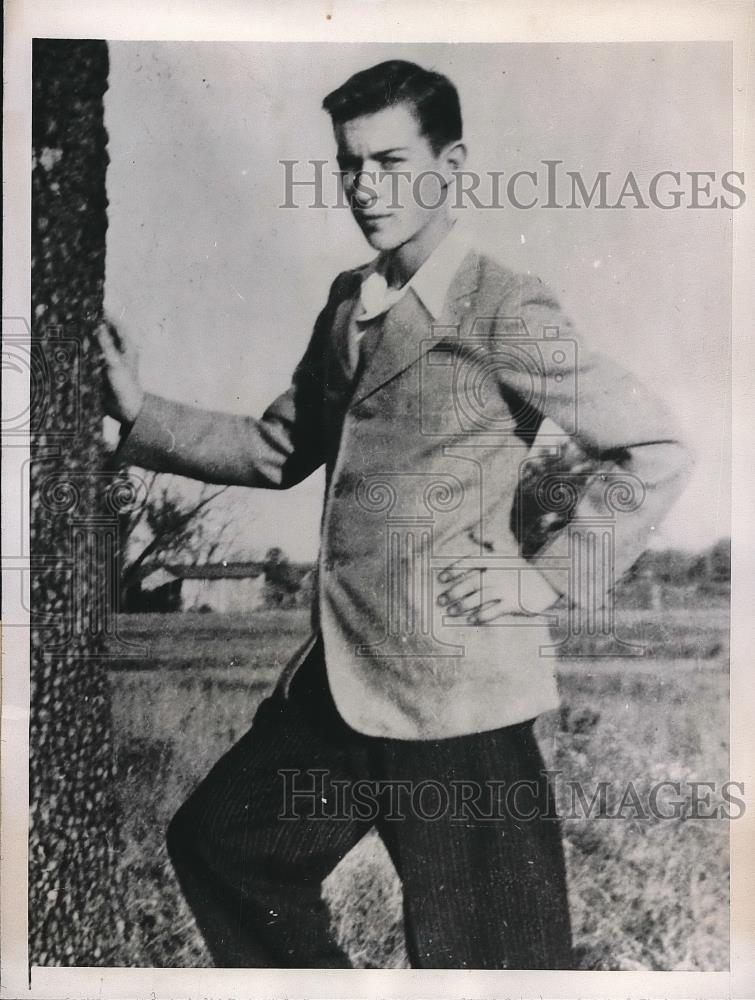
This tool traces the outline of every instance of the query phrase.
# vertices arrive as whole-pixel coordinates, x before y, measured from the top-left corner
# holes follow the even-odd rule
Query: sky
[[[333,134],[321,98],[355,71],[388,58],[407,58],[447,74],[460,90],[469,155],[466,168],[480,172],[534,170],[544,179],[543,160],[563,160],[562,170],[581,170],[589,187],[598,171],[611,171],[611,189],[617,192],[630,169],[644,186],[660,170],[725,172],[731,168],[731,65],[728,45],[702,43],[419,45],[160,42],[111,42],[109,87],[105,101],[109,144],[106,309],[122,330],[140,345],[142,382],[149,391],[211,409],[258,415],[287,385],[335,274],[375,256],[344,208],[280,208],[285,198],[283,160],[329,160],[335,170]],[[512,269],[536,273],[554,289],[582,334],[631,369],[669,402],[694,444],[698,460],[692,483],[654,536],[655,547],[700,548],[729,533],[730,351],[732,212],[724,209],[550,209],[540,206],[524,211],[507,204],[502,209],[464,209],[464,224],[481,244]],[[324,478],[321,471],[289,492],[232,489],[222,498],[237,526],[238,549],[253,557],[278,544],[295,560],[316,557]]]

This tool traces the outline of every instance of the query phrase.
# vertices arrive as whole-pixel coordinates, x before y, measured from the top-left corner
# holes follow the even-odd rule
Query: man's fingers
[[[102,319],[95,330],[96,333],[101,340],[105,340],[110,343],[121,353],[125,353],[129,346],[129,341],[109,319]]]
[[[109,340],[121,354],[127,356],[137,353],[137,347],[133,340],[109,319],[104,317],[95,329],[95,332],[101,340]]]
[[[438,598],[438,602],[441,606],[450,605],[480,591],[480,582],[478,573],[473,571],[468,574],[441,593]]]
[[[481,606],[482,602],[481,594],[479,589],[453,601],[447,608],[447,613],[453,617],[468,614]]]
[[[476,609],[470,617],[471,624],[484,624],[492,621],[500,617],[504,614],[504,609],[501,601],[497,599],[485,602]]]
[[[112,340],[112,336],[108,324],[102,319],[96,326],[94,331],[96,336],[101,340]]]
[[[107,324],[103,322],[98,325],[95,330],[101,349],[108,363],[117,363],[122,360],[121,353],[118,348],[111,332]]]
[[[127,367],[136,378],[138,369],[138,351],[135,345],[125,335],[121,334],[111,322],[104,318],[94,329],[104,357],[108,365],[112,368]]]
[[[441,583],[452,583],[473,572],[479,572],[479,568],[459,565],[467,560],[459,559],[445,567],[439,574],[438,578]]]

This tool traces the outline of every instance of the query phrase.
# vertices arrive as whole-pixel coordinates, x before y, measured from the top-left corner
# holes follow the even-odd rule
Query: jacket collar
[[[374,344],[354,391],[350,406],[357,404],[417,361],[443,337],[449,335],[449,327],[455,328],[453,336],[458,335],[458,329],[472,304],[472,296],[479,286],[480,276],[480,258],[475,249],[466,249],[451,279],[437,316],[430,310],[420,292],[428,290],[420,285],[420,291],[413,287],[385,314],[381,337]],[[430,291],[430,301],[433,308],[437,308],[437,300]]]

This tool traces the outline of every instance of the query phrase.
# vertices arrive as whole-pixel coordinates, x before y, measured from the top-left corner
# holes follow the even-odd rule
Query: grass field
[[[693,630],[688,610],[658,613],[630,612],[621,617],[624,635],[645,644],[650,655],[639,659],[566,658],[558,667],[564,710],[539,718],[538,733],[547,764],[561,773],[556,786],[565,829],[572,918],[579,962],[584,969],[719,970],[728,968],[728,822],[720,819],[641,819],[630,801],[621,818],[575,816],[568,781],[582,781],[590,792],[601,779],[619,794],[631,780],[642,805],[652,784],[665,779],[681,782],[681,799],[691,802],[690,781],[715,782],[718,790],[728,777],[729,710],[726,609],[698,609]],[[129,894],[129,964],[143,966],[207,966],[210,961],[173,878],[163,842],[166,821],[210,766],[250,726],[258,703],[271,688],[288,656],[306,634],[307,614],[301,611],[262,612],[246,618],[209,615],[123,616],[121,637],[137,645],[112,671],[120,799],[125,819],[125,849],[121,860]],[[404,967],[400,885],[379,839],[369,834],[329,877],[324,887],[336,933],[358,966],[378,968]]]

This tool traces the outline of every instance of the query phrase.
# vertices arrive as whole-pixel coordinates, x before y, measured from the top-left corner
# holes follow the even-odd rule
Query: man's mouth
[[[355,216],[360,223],[367,225],[374,225],[391,217],[392,213],[380,213],[368,214],[361,212],[356,212]]]

